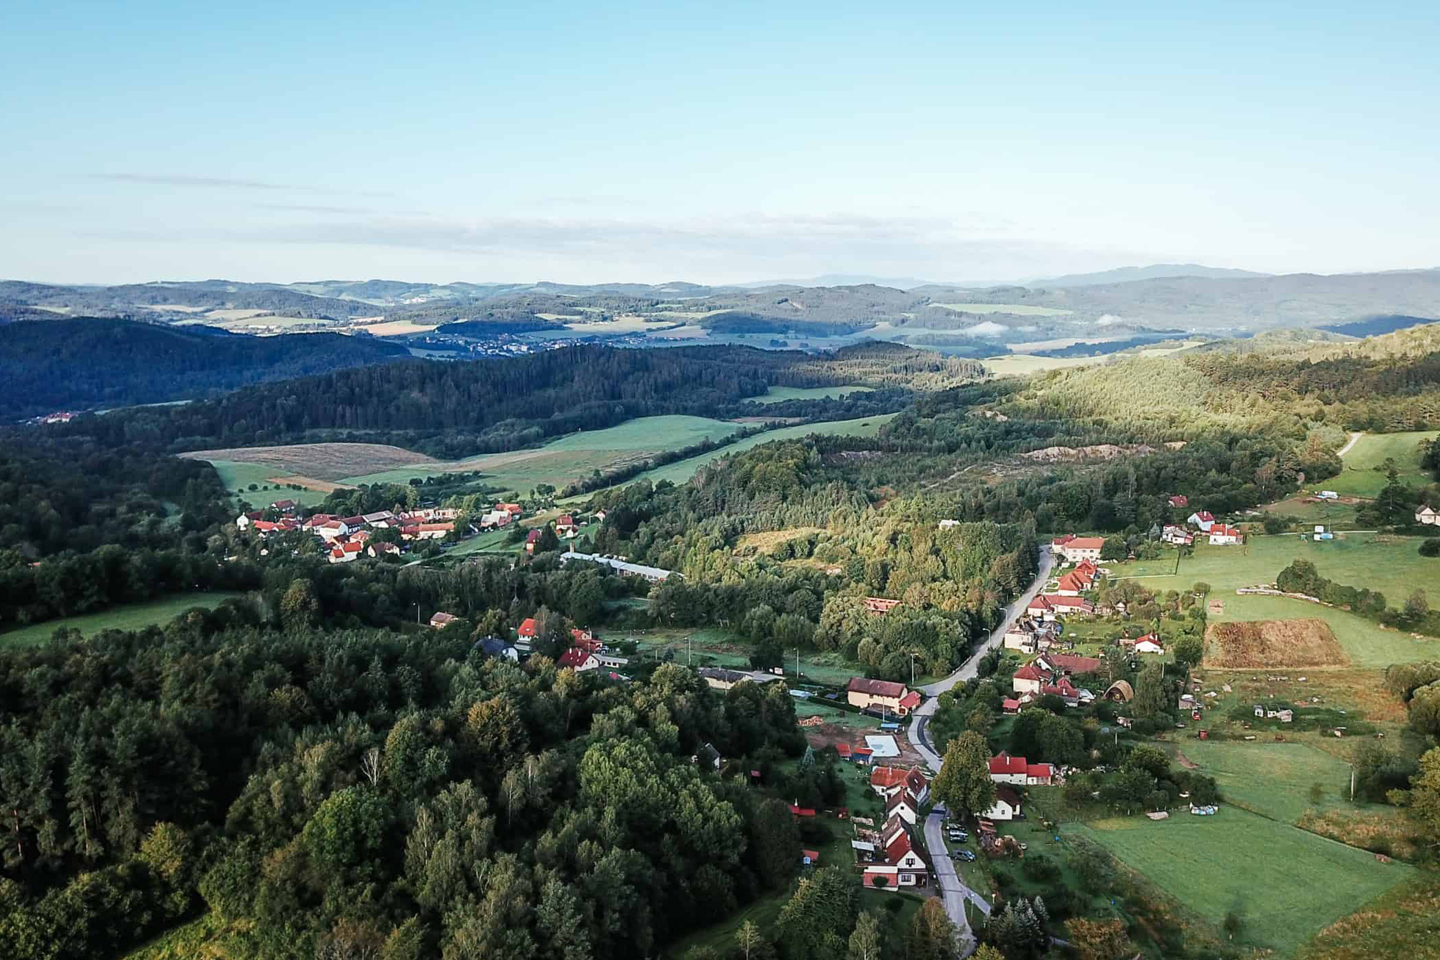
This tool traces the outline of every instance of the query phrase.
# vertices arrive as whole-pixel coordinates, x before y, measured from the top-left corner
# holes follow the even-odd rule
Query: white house
[[[1163,529],[1161,540],[1174,545],[1191,545],[1193,541],[1193,535],[1185,527],[1176,525],[1166,525]]]
[[[997,790],[994,804],[982,815],[985,819],[1009,821],[1021,816],[1021,801],[1019,795],[1007,786],[1002,786]]]
[[[902,789],[891,795],[886,801],[885,808],[887,818],[892,817],[899,817],[912,826],[917,822],[919,803],[910,794],[908,790]]]
[[[1198,511],[1189,515],[1188,522],[1196,526],[1202,533],[1208,533],[1215,522],[1214,516],[1207,511]]]
[[[1243,536],[1238,528],[1219,523],[1211,526],[1208,532],[1210,545],[1237,545],[1243,543]]]
[[[1415,521],[1420,524],[1425,525],[1440,525],[1440,511],[1437,511],[1428,505],[1422,505],[1417,510],[1415,514]]]
[[[1155,634],[1148,634],[1135,641],[1133,648],[1136,653],[1147,654],[1164,654],[1164,648]]]

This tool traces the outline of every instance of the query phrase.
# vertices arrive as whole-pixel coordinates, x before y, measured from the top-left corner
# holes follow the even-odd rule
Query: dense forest
[[[259,337],[236,335],[208,327],[170,327],[118,319],[80,318],[0,324],[0,419],[11,420],[65,410],[150,403],[213,396],[247,385],[391,361],[410,356],[404,347],[377,339],[333,334],[312,334]]]

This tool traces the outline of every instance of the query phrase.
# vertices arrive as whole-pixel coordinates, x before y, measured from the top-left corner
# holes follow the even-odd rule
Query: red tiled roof
[[[1025,775],[1027,770],[1027,763],[1025,757],[1013,757],[1003,751],[989,760],[989,770],[992,775]]]
[[[1065,544],[1069,548],[1080,550],[1098,550],[1104,547],[1104,538],[1100,537],[1076,537]]]
[[[878,766],[873,769],[870,778],[871,787],[881,787],[886,789],[904,783],[907,772],[901,768],[892,766]]]
[[[818,851],[806,849],[802,849],[801,853],[803,857],[809,860],[812,865],[820,863],[820,855]]]
[[[536,634],[536,620],[532,617],[524,620],[518,629],[517,633],[521,637],[533,638]]]
[[[1076,535],[1072,533],[1055,538],[1052,542],[1054,546],[1064,546],[1077,539]]]
[[[851,746],[847,743],[841,742],[834,745],[838,755],[843,758],[847,758],[851,756]]]
[[[803,808],[791,803],[789,807],[791,813],[798,817],[816,817],[816,810],[813,808]]]
[[[1215,518],[1209,511],[1198,511],[1194,516],[1199,520],[1205,522],[1212,522]]]
[[[1032,664],[1029,664],[1016,671],[1013,675],[1013,679],[1028,680],[1044,680],[1049,679],[1048,674]]]
[[[1028,764],[1026,770],[1026,775],[1030,778],[1049,779],[1053,777],[1053,766],[1047,763],[1038,763],[1036,764]]]
[[[1097,658],[1071,654],[1047,654],[1042,658],[1054,667],[1072,674],[1082,674],[1094,672],[1102,667],[1103,661]]]
[[[576,647],[567,650],[557,661],[558,666],[562,667],[577,668],[584,665],[585,663],[592,655],[589,651]]]
[[[912,690],[899,700],[899,707],[906,710],[912,710],[920,704],[921,696],[918,691]]]

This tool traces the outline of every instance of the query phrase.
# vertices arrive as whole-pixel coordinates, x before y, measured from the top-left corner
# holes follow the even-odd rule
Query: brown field
[[[285,485],[296,485],[306,489],[328,494],[341,489],[353,489],[347,485],[326,481],[322,481],[299,475],[291,475],[267,478],[267,482]]]
[[[1325,812],[1307,811],[1296,823],[1300,828],[1351,846],[1374,850],[1376,842],[1387,841],[1392,855],[1405,860],[1413,860],[1420,852],[1412,822],[1401,816],[1364,813],[1346,810],[1330,810]]]
[[[762,553],[767,553],[780,544],[799,537],[824,532],[824,528],[811,526],[774,531],[752,533],[742,536],[737,543],[737,548],[753,547]]]
[[[1206,632],[1207,644],[1204,666],[1220,668],[1285,668],[1348,665],[1351,661],[1336,639],[1328,624],[1318,619],[1242,621],[1211,624]]]
[[[393,468],[438,463],[432,458],[397,447],[377,444],[345,443],[317,443],[279,446],[206,450],[184,453],[179,456],[195,460],[251,463],[275,467],[278,474],[294,474],[298,477],[280,477],[278,482],[308,483],[340,480],[347,477]]]
[[[365,323],[372,318],[361,318],[349,329],[340,332],[351,332],[362,329],[376,337],[401,336],[410,334],[425,333],[434,330],[440,324],[421,324],[406,320]]]

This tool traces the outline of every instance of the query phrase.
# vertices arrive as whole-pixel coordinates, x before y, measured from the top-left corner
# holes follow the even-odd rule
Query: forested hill
[[[523,447],[575,430],[605,428],[641,416],[676,413],[715,416],[760,413],[758,406],[739,407],[748,398],[764,394],[768,385],[815,386],[854,383],[857,372],[913,362],[914,357],[947,369],[959,362],[899,347],[864,347],[819,359],[807,354],[725,346],[638,350],[583,345],[520,357],[455,363],[416,361],[340,371],[309,378],[255,387],[204,403],[125,411],[56,428],[118,444],[140,436],[173,449],[285,442],[341,434],[353,439],[378,438],[443,457]],[[849,416],[898,409],[906,393],[894,388],[866,396]],[[766,415],[795,415],[767,406]]]
[[[116,319],[81,318],[0,325],[0,419],[14,420],[64,409],[128,405],[211,396],[243,386],[392,361],[409,355],[403,347],[374,339],[328,334],[286,335],[262,338],[234,335],[207,328],[176,328]]]

